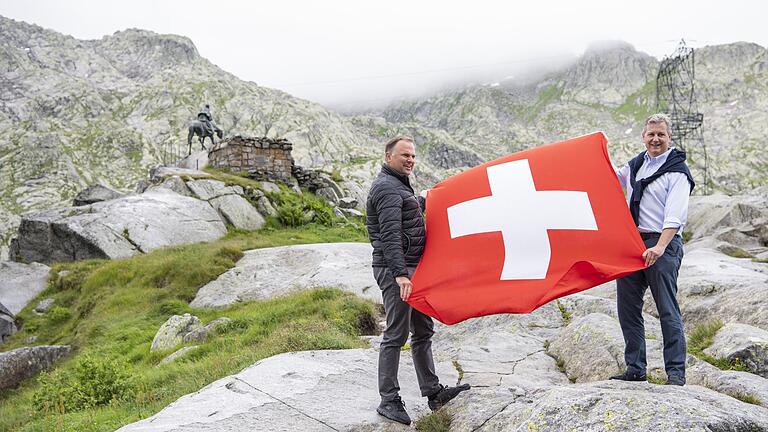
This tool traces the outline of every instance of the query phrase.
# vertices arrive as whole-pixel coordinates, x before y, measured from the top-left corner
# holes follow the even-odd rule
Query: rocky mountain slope
[[[527,82],[473,87],[396,105],[380,113],[344,117],[316,104],[235,77],[200,56],[192,42],[184,37],[131,29],[97,40],[80,40],[32,25],[0,17],[0,132],[6,138],[0,141],[0,258],[6,257],[7,247],[23,213],[62,205],[87,186],[98,183],[129,193],[152,165],[174,161],[186,147],[187,124],[205,101],[211,103],[215,120],[229,135],[237,134],[288,138],[294,145],[294,157],[299,165],[335,171],[365,188],[378,169],[381,142],[397,133],[410,133],[418,141],[421,164],[414,182],[424,188],[464,168],[517,150],[599,130],[608,133],[613,159],[619,163],[640,150],[640,121],[653,110],[658,61],[626,44],[591,49],[572,66]],[[700,107],[705,116],[704,132],[714,189],[729,192],[748,190],[767,181],[768,159],[760,150],[768,135],[768,54],[756,44],[742,43],[698,49],[696,68]],[[694,147],[691,151],[695,175],[701,178],[702,152]]]
[[[428,149],[448,145],[486,160],[532,146],[581,135],[597,130],[604,130],[611,141],[610,150],[615,163],[621,163],[643,149],[640,137],[643,119],[655,110],[656,75],[659,67],[658,61],[626,44],[590,48],[575,64],[530,83],[481,86],[443,94],[426,99],[392,106],[380,114],[379,118],[363,117],[356,121],[384,130],[407,126],[418,131]],[[730,193],[747,190],[766,183],[768,179],[768,159],[762,150],[768,138],[768,51],[759,45],[747,43],[706,47],[695,51],[696,89],[700,110],[704,115],[703,135],[708,157],[712,189]],[[696,178],[703,179],[704,158],[700,146],[690,146],[688,150]],[[462,162],[471,162],[471,156]],[[461,166],[461,160],[453,166]]]
[[[294,157],[298,164],[311,167],[325,166],[329,161],[342,162],[373,157],[368,144],[344,118],[316,104],[239,79],[202,58],[190,40],[184,37],[131,29],[97,40],[79,40],[36,26],[0,17],[0,134],[4,137],[0,144],[0,252],[7,243],[22,213],[60,206],[88,185],[100,183],[125,192],[131,191],[138,180],[145,179],[149,167],[175,159],[174,155],[186,150],[187,124],[205,102],[211,103],[215,121],[228,135],[239,134],[288,138],[294,145]]]

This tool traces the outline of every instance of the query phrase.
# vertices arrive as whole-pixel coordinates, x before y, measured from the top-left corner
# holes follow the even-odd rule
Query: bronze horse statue
[[[195,134],[199,137],[199,141],[201,146],[201,150],[205,150],[204,139],[209,136],[213,145],[215,145],[214,133],[221,140],[223,137],[223,131],[215,125],[212,125],[214,130],[213,133],[211,130],[207,129],[204,123],[198,120],[193,120],[190,124],[188,130],[188,155],[191,155],[192,138]]]

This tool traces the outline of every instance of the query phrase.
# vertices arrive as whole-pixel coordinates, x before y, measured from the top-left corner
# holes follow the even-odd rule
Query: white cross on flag
[[[634,224],[607,152],[605,134],[597,133],[520,152],[476,167],[443,181],[430,190],[427,201],[427,240],[424,254],[413,278],[415,288],[408,302],[417,309],[447,324],[459,322],[468,318],[498,313],[526,313],[554,299],[587,289],[645,267],[641,255],[645,248]]]

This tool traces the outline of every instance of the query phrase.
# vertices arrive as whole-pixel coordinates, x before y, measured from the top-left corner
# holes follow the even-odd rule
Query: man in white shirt
[[[647,249],[642,253],[647,267],[617,281],[617,299],[618,315],[625,342],[625,373],[610,378],[627,381],[646,381],[646,350],[644,325],[642,314],[644,292],[649,286],[658,311],[662,329],[664,348],[663,352],[668,385],[685,385],[686,342],[681,314],[676,298],[678,273],[683,255],[681,234],[687,218],[689,196],[694,187],[694,181],[685,162],[685,153],[670,146],[670,120],[665,114],[654,114],[647,119],[642,134],[646,149],[617,171],[622,187],[626,187],[631,213]]]

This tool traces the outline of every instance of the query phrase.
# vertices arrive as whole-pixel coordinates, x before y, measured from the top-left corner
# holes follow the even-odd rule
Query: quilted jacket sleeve
[[[403,250],[402,235],[402,216],[403,198],[395,191],[383,193],[376,197],[374,203],[379,219],[380,239],[382,246],[384,259],[390,271],[395,277],[408,275]]]

